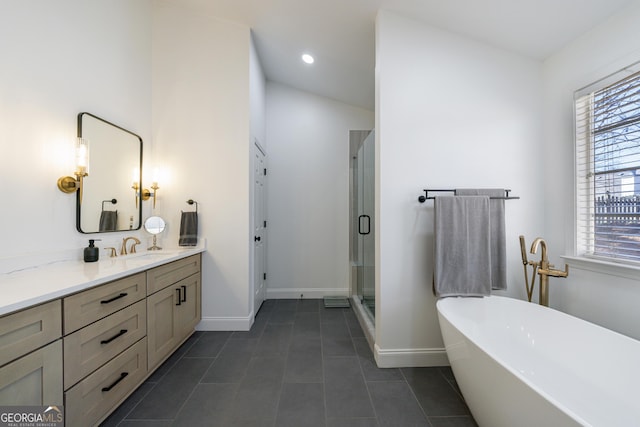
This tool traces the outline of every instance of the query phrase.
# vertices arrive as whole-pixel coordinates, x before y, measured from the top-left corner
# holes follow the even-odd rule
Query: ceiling
[[[471,37],[482,42],[539,60],[544,59],[626,6],[638,0],[172,0],[220,18],[244,24],[252,28],[257,50],[267,79],[357,106],[374,110],[375,17],[378,9],[386,9],[440,28]],[[303,63],[299,56],[305,52],[312,54],[317,61],[311,66]]]

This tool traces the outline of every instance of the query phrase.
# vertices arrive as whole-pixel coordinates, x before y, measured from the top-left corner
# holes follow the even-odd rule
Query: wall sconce
[[[157,181],[157,177],[155,176],[151,186],[152,192],[148,189],[142,189],[140,192],[140,185],[138,181],[140,174],[138,169],[134,169],[133,173],[132,190],[133,188],[135,193],[136,207],[137,210],[138,206],[138,197],[145,201],[153,197],[153,207],[155,210],[156,204],[156,199],[157,191],[159,188]]]
[[[147,200],[151,197],[153,197],[153,209],[155,209],[156,205],[156,200],[157,192],[159,188],[158,183],[154,181],[151,186],[151,189],[155,190],[152,192],[148,189],[143,189],[141,193],[141,198],[146,201]]]
[[[75,177],[67,176],[60,177],[57,182],[57,185],[60,190],[65,193],[71,193],[79,191],[79,203],[82,203],[83,178],[89,174],[89,141],[78,136],[75,148],[75,158],[76,170],[74,173]]]

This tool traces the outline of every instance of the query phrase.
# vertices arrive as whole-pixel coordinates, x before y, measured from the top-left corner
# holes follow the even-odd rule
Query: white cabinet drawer
[[[64,384],[67,389],[137,341],[146,335],[146,304],[143,300],[73,333],[64,337]]]
[[[131,304],[140,300],[146,296],[146,276],[144,272],[102,285],[68,297],[64,298],[64,333],[68,334],[117,311]]]
[[[66,426],[85,426],[94,425],[103,418],[135,388],[147,374],[146,345],[146,338],[144,338],[116,357],[66,392],[65,393]]]
[[[61,322],[62,317],[60,299],[51,302],[14,313],[0,318],[0,366],[49,343],[61,337],[62,333]]]

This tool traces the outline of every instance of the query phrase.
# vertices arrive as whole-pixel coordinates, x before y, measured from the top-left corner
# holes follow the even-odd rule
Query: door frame
[[[267,199],[267,180],[266,176],[267,160],[266,152],[259,142],[257,138],[253,138],[252,150],[253,188],[253,214],[252,235],[251,237],[253,245],[253,271],[251,295],[251,302],[254,319],[266,297],[267,283],[266,275],[267,259],[267,232],[266,225],[267,217],[266,213]],[[259,155],[262,165],[261,171],[256,165]],[[258,185],[258,178],[261,178],[261,186]],[[257,296],[260,291],[261,297]],[[258,304],[255,303],[259,300]]]

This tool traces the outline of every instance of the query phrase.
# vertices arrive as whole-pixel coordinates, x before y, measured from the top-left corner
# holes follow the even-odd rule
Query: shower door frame
[[[375,319],[375,234],[374,230],[375,212],[375,146],[374,141],[375,135],[373,131],[352,131],[351,138],[351,247],[352,279],[352,291],[370,318]]]

